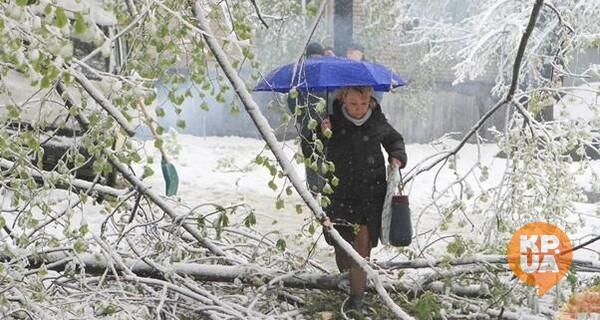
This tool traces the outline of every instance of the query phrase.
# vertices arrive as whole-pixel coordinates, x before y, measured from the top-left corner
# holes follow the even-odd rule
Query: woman
[[[389,155],[388,162],[397,169],[405,167],[407,159],[403,137],[387,121],[377,101],[372,96],[374,90],[370,87],[345,87],[338,91],[337,97],[333,104],[333,114],[321,123],[321,131],[329,129],[334,133],[328,143],[327,158],[335,164],[335,175],[340,180],[331,198],[331,204],[326,211],[335,228],[345,240],[352,244],[355,250],[364,258],[369,258],[371,248],[377,245],[380,232],[382,208],[386,191],[386,165],[381,148],[382,144]],[[351,294],[350,298],[351,308],[361,310],[367,275],[327,236],[326,241],[335,248],[336,262],[341,273],[349,270],[350,276]]]

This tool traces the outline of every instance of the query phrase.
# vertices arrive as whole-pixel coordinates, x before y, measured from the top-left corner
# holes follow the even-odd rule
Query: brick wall
[[[367,59],[386,65],[409,80],[410,89],[401,89],[395,94],[385,94],[382,105],[391,124],[404,134],[407,141],[413,143],[429,142],[438,138],[449,132],[457,132],[461,134],[469,130],[474,123],[494,104],[494,100],[489,93],[494,83],[495,73],[492,67],[478,79],[456,86],[451,85],[455,78],[451,63],[424,66],[418,64],[428,49],[424,46],[413,45],[409,47],[400,47],[395,44],[401,42],[401,33],[383,30],[373,35],[366,35],[361,31],[368,22],[370,14],[364,0],[354,0],[353,15],[354,39],[365,46],[366,55]],[[482,130],[482,134],[489,137],[485,129],[494,126],[500,130],[504,127],[503,114],[498,113],[488,121],[487,126]],[[402,95],[410,91],[412,98],[408,99]],[[411,83],[412,80],[421,81],[426,78],[425,83]],[[372,36],[378,37],[376,41]]]

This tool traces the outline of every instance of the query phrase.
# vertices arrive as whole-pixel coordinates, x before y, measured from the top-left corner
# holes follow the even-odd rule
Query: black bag
[[[408,196],[402,194],[403,186],[402,177],[400,173],[400,194],[393,196],[391,204],[391,218],[389,240],[390,245],[398,247],[402,247],[410,245],[412,238],[412,227],[409,204]]]

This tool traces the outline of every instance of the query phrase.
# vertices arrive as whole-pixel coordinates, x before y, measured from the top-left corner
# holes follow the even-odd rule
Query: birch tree
[[[247,110],[272,152],[256,161],[292,186],[315,215],[315,222],[326,222],[321,204],[310,195],[281,150],[262,114],[248,92],[262,72],[300,51],[298,30],[305,30],[317,13],[315,4],[303,8],[297,1],[83,1],[19,0],[0,2],[0,82],[1,102],[0,157],[2,198],[0,272],[0,314],[5,317],[52,319],[106,317],[120,319],[159,318],[204,318],[215,319],[310,318],[311,296],[323,290],[345,292],[348,284],[344,276],[333,275],[316,261],[297,256],[285,248],[285,244],[255,230],[256,212],[246,204],[230,205],[209,202],[192,208],[185,199],[167,198],[150,188],[145,180],[152,174],[152,158],[145,155],[142,143],[132,135],[145,120],[138,110],[139,103],[153,107],[153,117],[160,118],[166,111],[157,103],[156,82],[168,83],[168,98],[178,114],[195,87],[223,104],[226,93],[233,89],[240,98],[229,107],[235,112]],[[449,217],[456,209],[470,216],[469,206],[486,218],[477,230],[490,231],[489,243],[501,241],[510,229],[505,222],[524,208],[561,213],[551,219],[565,222],[576,185],[564,174],[568,169],[560,157],[570,144],[583,139],[593,125],[574,128],[562,123],[537,122],[535,103],[566,90],[544,80],[538,65],[547,58],[560,67],[572,48],[595,41],[597,26],[582,27],[573,20],[590,22],[598,9],[594,3],[543,5],[539,2],[469,5],[468,16],[438,27],[449,34],[436,39],[427,23],[413,26],[406,44],[422,41],[433,44],[424,61],[435,59],[443,52],[455,55],[457,81],[475,77],[488,65],[499,66],[499,76],[494,94],[504,97],[502,108],[509,109],[506,132],[498,132],[499,145],[511,158],[500,186],[484,188],[470,197],[466,177],[434,193],[432,205]],[[414,261],[374,264],[364,261],[331,229],[332,235],[370,275],[372,291],[382,299],[380,317],[421,318],[475,314],[508,318],[545,316],[553,310],[522,310],[521,297],[530,293],[516,287],[506,272],[506,261],[488,253],[499,253],[493,246],[474,246],[455,237],[452,251],[459,257],[440,260],[426,250],[438,234],[435,230],[418,242]],[[388,7],[372,2],[373,15],[392,32],[406,27],[426,5],[395,2]],[[412,169],[411,179],[441,163],[448,166],[457,163],[456,152],[445,152]],[[268,38],[276,36],[285,55],[260,48]],[[598,272],[597,264],[582,259],[574,267],[582,272]],[[51,167],[44,163],[53,145],[63,150]],[[164,128],[158,126],[157,148],[168,144]],[[460,195],[451,203],[437,200],[451,191]],[[483,180],[485,168],[476,166],[468,172]],[[542,172],[543,190],[528,186]],[[245,64],[250,66],[250,76],[242,80],[238,75]],[[543,201],[549,193],[561,198],[558,202]],[[565,40],[558,47],[548,38]],[[404,21],[387,16],[398,12]],[[566,130],[573,135],[556,140]],[[178,126],[185,127],[185,119],[179,119]],[[260,61],[263,53],[272,58]],[[533,27],[523,36],[527,24]],[[442,3],[430,2],[437,9]],[[470,133],[477,136],[477,125]],[[518,222],[532,217],[520,216]]]

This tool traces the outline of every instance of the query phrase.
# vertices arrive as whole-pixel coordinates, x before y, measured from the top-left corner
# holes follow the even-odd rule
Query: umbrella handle
[[[326,89],[326,103],[327,115],[332,115],[333,113],[333,106],[329,104],[329,89]]]

